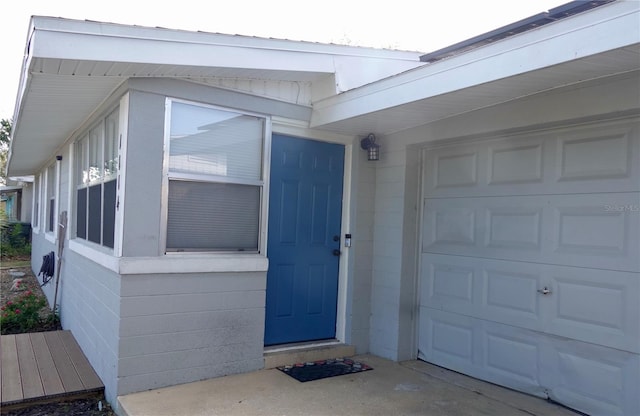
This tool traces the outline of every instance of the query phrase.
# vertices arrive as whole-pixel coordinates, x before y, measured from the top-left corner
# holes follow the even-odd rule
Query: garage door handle
[[[551,290],[549,289],[545,286],[543,289],[539,289],[536,291],[544,295],[547,295],[551,293]]]

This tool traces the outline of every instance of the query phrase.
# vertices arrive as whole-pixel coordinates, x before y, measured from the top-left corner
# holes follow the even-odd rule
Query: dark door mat
[[[337,358],[312,362],[300,363],[278,367],[279,370],[301,382],[305,382],[310,381],[347,374],[351,374],[371,370],[373,370],[373,368],[364,363],[355,361],[347,358]]]

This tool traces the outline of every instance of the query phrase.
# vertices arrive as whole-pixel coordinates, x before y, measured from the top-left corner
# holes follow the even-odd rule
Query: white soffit
[[[519,35],[419,68],[365,86],[315,103],[310,126],[342,133],[361,133],[369,131],[387,134],[418,126],[442,118],[493,105],[551,89],[592,79],[638,70],[640,66],[640,1],[622,1],[608,4]]]

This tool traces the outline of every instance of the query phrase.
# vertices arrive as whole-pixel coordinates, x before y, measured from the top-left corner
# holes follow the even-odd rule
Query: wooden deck
[[[37,403],[65,399],[76,396],[80,397],[103,392],[104,386],[84,355],[69,330],[10,335],[2,335],[0,339],[1,407],[3,412],[11,408],[20,407],[27,403]]]

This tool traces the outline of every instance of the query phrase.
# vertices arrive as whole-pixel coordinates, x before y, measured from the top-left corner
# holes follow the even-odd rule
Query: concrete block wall
[[[109,402],[115,403],[117,376],[117,361],[119,346],[120,306],[120,278],[116,273],[97,264],[90,259],[71,250],[65,248],[60,280],[60,308],[63,328],[71,331],[79,345],[105,386],[106,395]]]
[[[240,273],[207,273],[122,275],[121,324],[119,334],[120,343],[118,395],[232,374],[252,371],[263,368],[264,319],[266,272],[244,272]]]

